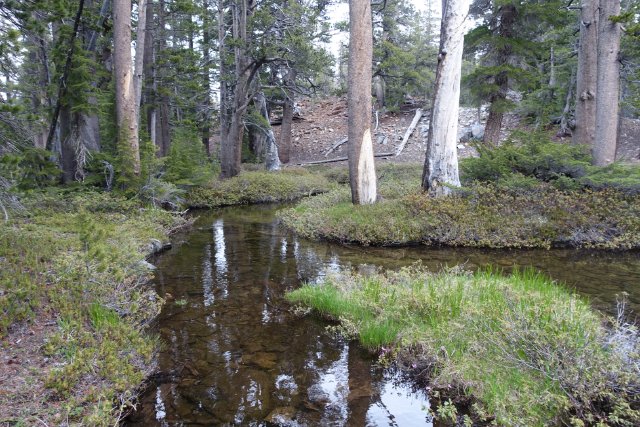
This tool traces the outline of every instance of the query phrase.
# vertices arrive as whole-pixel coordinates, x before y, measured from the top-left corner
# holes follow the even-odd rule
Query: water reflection
[[[158,332],[166,346],[159,357],[159,370],[155,382],[143,397],[140,410],[129,419],[129,425],[220,425],[379,426],[430,426],[428,397],[396,379],[393,374],[375,366],[369,355],[358,347],[326,333],[324,322],[311,317],[299,319],[288,312],[282,298],[285,291],[295,288],[302,282],[316,282],[328,274],[351,268],[364,272],[410,265],[419,260],[432,269],[463,263],[470,269],[491,265],[509,269],[516,265],[533,266],[589,295],[597,306],[612,310],[617,292],[628,291],[632,308],[637,309],[639,301],[640,254],[615,254],[573,251],[492,251],[417,248],[393,249],[349,247],[304,241],[284,231],[273,218],[273,207],[230,209],[201,215],[193,231],[181,237],[186,242],[158,258],[157,290],[161,295],[172,294],[177,303],[167,303],[158,319]]]
[[[214,234],[215,254],[216,282],[218,286],[222,291],[222,298],[226,298],[228,295],[228,280],[227,276],[228,272],[228,266],[225,251],[226,249],[224,231],[224,223],[222,219],[218,219],[213,226]]]

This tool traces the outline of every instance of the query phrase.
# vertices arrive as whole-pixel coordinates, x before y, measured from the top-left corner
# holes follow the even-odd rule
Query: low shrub
[[[374,205],[356,206],[351,204],[348,188],[338,189],[302,202],[295,207],[278,213],[284,224],[304,237],[370,245],[399,245],[414,244],[506,248],[527,248],[572,247],[614,249],[632,249],[640,247],[640,197],[612,189],[604,190],[560,191],[549,184],[534,182],[527,178],[514,175],[508,180],[492,184],[476,183],[458,190],[452,197],[433,198],[416,190],[391,198],[384,198]]]
[[[620,320],[606,319],[579,297],[532,271],[517,272],[507,277],[485,271],[474,274],[453,270],[433,275],[418,266],[396,272],[378,273],[366,276],[346,274],[329,278],[321,285],[307,285],[287,295],[291,302],[313,308],[322,314],[341,322],[343,331],[358,336],[362,344],[385,354],[398,354],[419,372],[427,372],[432,386],[449,394],[460,393],[479,399],[471,414],[477,418],[494,417],[498,425],[511,426],[532,425],[637,425],[640,420],[640,338],[636,329]],[[444,408],[441,412],[456,416],[455,411]]]
[[[208,186],[191,188],[186,197],[186,204],[191,207],[204,208],[211,208],[231,205],[235,205],[289,201],[328,191],[330,187],[329,183],[323,176],[311,173],[303,169],[296,169],[292,168],[276,172],[259,171],[243,172],[237,176],[226,180],[216,181]]]
[[[50,360],[44,368],[32,373],[26,384],[32,384],[31,395],[40,395],[38,402],[15,401],[20,397],[7,394],[0,397],[0,405],[14,409],[21,421],[43,419],[59,424],[71,422],[86,425],[112,425],[131,402],[136,390],[149,372],[151,359],[159,343],[145,333],[145,327],[157,314],[162,302],[152,289],[141,286],[146,280],[150,270],[142,263],[153,239],[165,239],[169,230],[184,223],[181,217],[168,212],[143,206],[140,202],[109,193],[76,189],[67,191],[51,189],[22,197],[25,212],[12,212],[10,221],[0,224],[0,337],[6,337],[16,325],[37,317],[40,324],[54,320],[57,327],[52,334],[44,337],[42,350]],[[50,404],[47,398],[59,401],[57,414],[48,413]],[[49,390],[37,389],[45,384]]]

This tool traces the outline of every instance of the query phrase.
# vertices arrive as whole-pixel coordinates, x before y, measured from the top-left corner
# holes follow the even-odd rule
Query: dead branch
[[[414,117],[410,125],[404,135],[401,143],[397,149],[396,148],[395,156],[398,156],[404,149],[411,135],[417,126],[418,123],[422,117],[423,113],[423,109],[417,109]]]

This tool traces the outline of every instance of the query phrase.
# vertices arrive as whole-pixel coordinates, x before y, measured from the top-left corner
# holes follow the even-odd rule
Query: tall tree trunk
[[[572,142],[578,144],[585,144],[593,148],[595,144],[596,100],[597,74],[598,18],[599,0],[582,0],[581,5],[579,44],[575,116],[576,122]]]
[[[251,99],[250,88],[251,83],[256,74],[258,65],[249,63],[246,51],[247,35],[247,21],[248,15],[252,9],[247,0],[233,0],[232,15],[232,34],[235,42],[231,53],[228,46],[224,43],[224,39],[227,34],[227,26],[225,21],[224,8],[221,15],[222,19],[222,25],[220,37],[221,61],[224,65],[221,69],[221,80],[228,79],[231,68],[226,63],[230,54],[234,57],[233,84],[225,83],[224,97],[221,89],[221,100],[225,101],[221,106],[221,136],[220,140],[221,148],[220,152],[221,178],[228,178],[238,175],[241,169],[241,151],[244,132],[244,115]],[[227,120],[226,124],[222,120]]]
[[[70,40],[65,64],[62,75],[59,82],[58,91],[58,95],[50,126],[49,133],[47,139],[46,147],[49,151],[53,149],[53,141],[56,131],[58,118],[66,92],[68,75],[71,69],[75,46],[75,42],[79,27],[84,7],[85,0],[80,0],[74,21],[74,25]],[[56,27],[54,22],[54,32],[56,32]]]
[[[139,0],[138,5],[138,23],[136,37],[136,49],[134,69],[134,86],[135,96],[134,101],[136,112],[136,118],[139,127],[140,121],[140,104],[142,95],[142,91],[144,70],[144,57],[147,29],[147,0]]]
[[[154,6],[153,1],[146,6],[146,20],[147,26],[151,28],[146,32],[145,38],[143,64],[144,80],[144,99],[143,103],[145,108],[146,118],[146,129],[152,144],[157,149],[158,145],[156,135],[156,93],[157,87],[154,40],[154,31],[150,29],[156,27],[151,25],[154,21]]]
[[[377,196],[377,187],[371,130],[371,116],[372,112],[371,99],[372,71],[372,22],[371,5],[369,0],[350,0],[349,7],[350,32],[348,78],[348,146],[349,170],[352,199],[353,204],[370,204],[375,203]]]
[[[617,133],[619,106],[620,72],[619,58],[621,30],[620,23],[613,23],[610,18],[619,15],[621,10],[620,0],[600,0],[597,67],[596,114],[595,144],[593,148],[594,165],[603,166],[613,163],[615,159],[617,140]]]
[[[264,135],[264,141],[263,146],[265,162],[265,166],[268,171],[280,170],[280,162],[278,154],[278,148],[275,141],[275,137],[271,126],[267,108],[265,95],[261,89],[254,97],[254,103],[260,114],[263,119],[264,125],[259,127],[259,131]]]
[[[210,30],[211,21],[209,15],[209,0],[203,0],[203,40],[202,44],[203,54],[203,88],[205,95],[202,108],[203,112],[203,122],[201,132],[202,142],[205,148],[208,157],[212,156],[210,144],[211,135],[210,128],[211,116],[210,112],[211,108],[211,77],[210,79],[211,57],[210,53],[211,45],[211,37]]]
[[[469,10],[469,0],[444,0],[440,40],[440,50],[438,58],[434,96],[428,135],[426,156],[422,179],[422,189],[436,196],[450,195],[451,191],[450,186],[460,186],[458,171],[457,148],[457,134],[459,110],[460,86],[464,32],[464,22]]]
[[[491,97],[491,104],[484,134],[484,142],[493,145],[497,145],[500,139],[500,135],[507,99],[507,95],[509,87],[509,80],[507,72],[499,72],[495,77],[495,84],[499,91]],[[498,33],[501,37],[506,39],[513,37],[514,26],[516,18],[517,12],[515,5],[511,4],[506,4],[500,7],[500,25]],[[505,43],[499,48],[498,59],[498,64],[504,64],[508,62],[512,52],[512,49],[509,43]]]
[[[164,69],[165,65],[161,67],[156,66],[156,75],[159,82],[155,92],[157,97],[156,112],[156,126],[155,135],[158,148],[157,154],[161,157],[169,155],[171,143],[170,138],[170,113],[169,98],[166,88],[158,86],[166,84],[164,80],[166,73]],[[165,20],[166,15],[165,0],[160,0],[158,6],[158,38],[157,55],[164,55],[166,52],[167,42],[167,34]]]
[[[62,180],[65,185],[74,182],[77,169],[77,164],[75,154],[75,147],[76,139],[73,134],[74,125],[71,117],[75,115],[71,111],[71,107],[65,103],[61,106],[59,114],[59,125],[61,146],[60,159],[62,170]]]
[[[283,108],[283,115],[280,133],[280,144],[278,148],[280,160],[284,163],[289,163],[290,159],[291,146],[292,126],[294,112],[295,94],[294,90],[295,80],[295,70],[292,68],[288,68],[284,78],[285,88],[285,96]]]
[[[118,0],[113,2],[114,63],[116,102],[116,116],[118,131],[118,151],[122,158],[125,175],[140,175],[140,156],[138,142],[138,130],[132,74],[131,41],[131,0]]]

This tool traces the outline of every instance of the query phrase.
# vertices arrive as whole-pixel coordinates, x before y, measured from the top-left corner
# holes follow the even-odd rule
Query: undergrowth
[[[49,336],[42,350],[50,360],[46,369],[40,372],[49,391],[37,396],[45,401],[60,401],[61,405],[35,404],[34,413],[17,414],[14,422],[47,419],[58,425],[68,421],[89,425],[111,425],[130,404],[136,389],[148,373],[157,343],[155,339],[144,332],[145,325],[157,314],[163,301],[145,285],[150,270],[142,262],[150,249],[152,239],[164,239],[170,229],[184,223],[181,217],[167,212],[142,206],[140,202],[112,194],[92,191],[66,191],[50,189],[32,194],[22,199],[25,212],[12,214],[10,222],[0,224],[0,337],[6,337],[19,323],[36,318],[52,318],[57,325],[53,334]]]
[[[341,188],[302,202],[293,208],[282,211],[279,215],[285,225],[304,237],[370,245],[400,245],[413,244],[505,248],[530,248],[571,247],[613,249],[640,249],[640,197],[615,190],[601,190],[561,191],[546,183],[533,182],[525,189],[505,185],[476,183],[457,191],[455,195],[445,198],[433,198],[415,189],[395,198],[384,198],[374,205],[356,206],[351,204],[348,188]]]
[[[591,308],[586,301],[533,271],[517,272],[508,277],[486,271],[473,274],[457,270],[433,274],[415,266],[398,271],[363,276],[354,274],[330,277],[321,285],[307,285],[287,295],[291,302],[312,308],[321,314],[340,321],[343,334],[357,336],[364,346],[411,359],[410,366],[428,376],[432,386],[449,394],[471,396],[477,399],[471,414],[478,421],[486,421],[494,417],[497,425],[512,426],[572,425],[576,426],[591,425],[631,426],[640,424],[640,340],[636,328],[619,319],[607,319]],[[435,414],[456,420],[455,410],[443,406]]]
[[[378,170],[378,203],[371,205],[355,206],[350,202],[347,169],[316,167],[316,172],[341,185],[328,193],[303,201],[296,206],[279,214],[285,226],[308,238],[369,245],[398,245],[417,244],[501,248],[532,248],[571,247],[609,249],[640,249],[640,166],[616,164],[605,167],[592,167],[585,147],[554,143],[537,134],[525,136],[516,132],[509,142],[497,149],[481,149],[481,157],[461,160],[463,186],[455,189],[451,197],[433,198],[420,191],[421,165],[382,165]]]
[[[276,172],[258,171],[246,171],[235,177],[220,181],[215,181],[208,185],[192,188],[186,196],[186,204],[191,207],[204,208],[210,208],[233,205],[251,204],[290,201],[304,197],[328,191],[330,184],[322,175],[310,173],[303,169],[296,169],[292,168]]]

